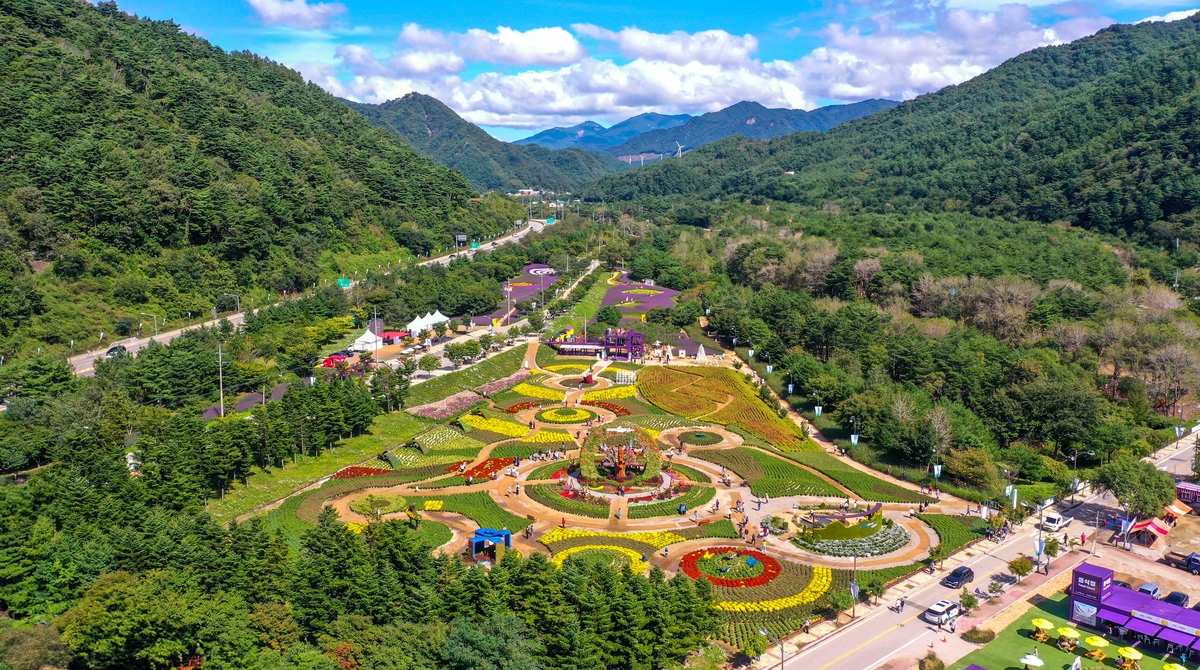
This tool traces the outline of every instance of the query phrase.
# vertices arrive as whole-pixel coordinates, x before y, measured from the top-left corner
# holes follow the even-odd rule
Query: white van
[[[1054,512],[1050,512],[1043,517],[1042,524],[1043,531],[1052,532],[1057,532],[1062,530],[1069,526],[1073,519]]]

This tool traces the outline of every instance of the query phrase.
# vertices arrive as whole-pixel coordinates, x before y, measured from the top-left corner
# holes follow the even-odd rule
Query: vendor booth
[[[1076,624],[1105,632],[1109,635],[1148,646],[1168,654],[1193,653],[1200,652],[1200,612],[1169,604],[1129,588],[1114,585],[1113,570],[1085,562],[1074,570],[1070,593],[1071,605],[1070,620]]]
[[[477,560],[489,560],[496,563],[503,558],[504,552],[512,547],[512,534],[508,529],[480,528],[470,540],[471,556]]]

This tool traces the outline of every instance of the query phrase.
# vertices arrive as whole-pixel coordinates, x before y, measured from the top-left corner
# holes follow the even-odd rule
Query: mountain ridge
[[[840,126],[825,134],[803,133],[763,141],[730,137],[676,159],[616,177],[601,178],[584,189],[584,196],[610,201],[685,196],[773,199],[838,211],[969,211],[975,214],[1052,222],[1060,219],[1096,230],[1142,237],[1164,234],[1200,242],[1200,173],[1196,168],[1200,139],[1192,129],[1200,117],[1200,16],[1174,22],[1113,26],[1075,42],[1028,51],[977,77]]]
[[[513,144],[524,145],[537,145],[552,149],[576,148],[599,152],[627,141],[645,132],[677,126],[686,123],[693,117],[687,114],[675,115],[668,115],[655,112],[650,112],[636,115],[607,128],[596,122],[590,120],[568,127],[557,127],[544,130],[532,136],[514,141]]]
[[[342,100],[352,109],[362,114],[374,125],[391,132],[423,156],[463,174],[476,190],[510,192],[523,188],[541,188],[558,191],[573,191],[594,178],[629,167],[613,158],[575,148],[552,150],[536,145],[521,146],[496,140],[481,128],[465,120],[442,102],[430,96],[414,92],[382,104],[369,104]]]

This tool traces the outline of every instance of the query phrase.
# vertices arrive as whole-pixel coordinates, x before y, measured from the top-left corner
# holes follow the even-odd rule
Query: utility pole
[[[220,398],[220,416],[224,418],[225,414],[224,398],[223,389],[223,364],[222,343],[219,342],[218,347],[219,386]]]

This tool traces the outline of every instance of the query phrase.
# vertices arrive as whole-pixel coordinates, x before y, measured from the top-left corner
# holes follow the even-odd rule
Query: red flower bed
[[[390,474],[391,470],[358,466],[351,466],[341,469],[333,475],[333,479],[352,479],[354,478]]]
[[[464,472],[462,476],[473,479],[488,478],[494,473],[499,470],[510,466],[515,462],[515,458],[490,458],[482,463]]]
[[[627,416],[633,413],[626,407],[605,401],[595,400],[582,400],[581,405],[592,406],[614,412],[618,416]]]
[[[469,461],[461,461],[455,463],[447,468],[445,472],[454,472],[456,471],[465,464],[469,463]]]
[[[536,402],[527,401],[519,403],[507,408],[505,412],[510,414],[514,414],[523,410],[537,407],[541,407],[541,404]]]
[[[683,557],[681,561],[681,569],[691,578],[698,579],[702,576],[706,578],[715,586],[734,588],[759,586],[767,584],[780,575],[781,567],[777,560],[759,551],[748,549],[729,547],[715,547],[691,552]],[[743,579],[727,579],[706,574],[700,571],[698,563],[705,553],[718,554],[724,554],[734,552],[739,556],[745,556],[752,557],[764,564],[764,571],[755,577]]]

